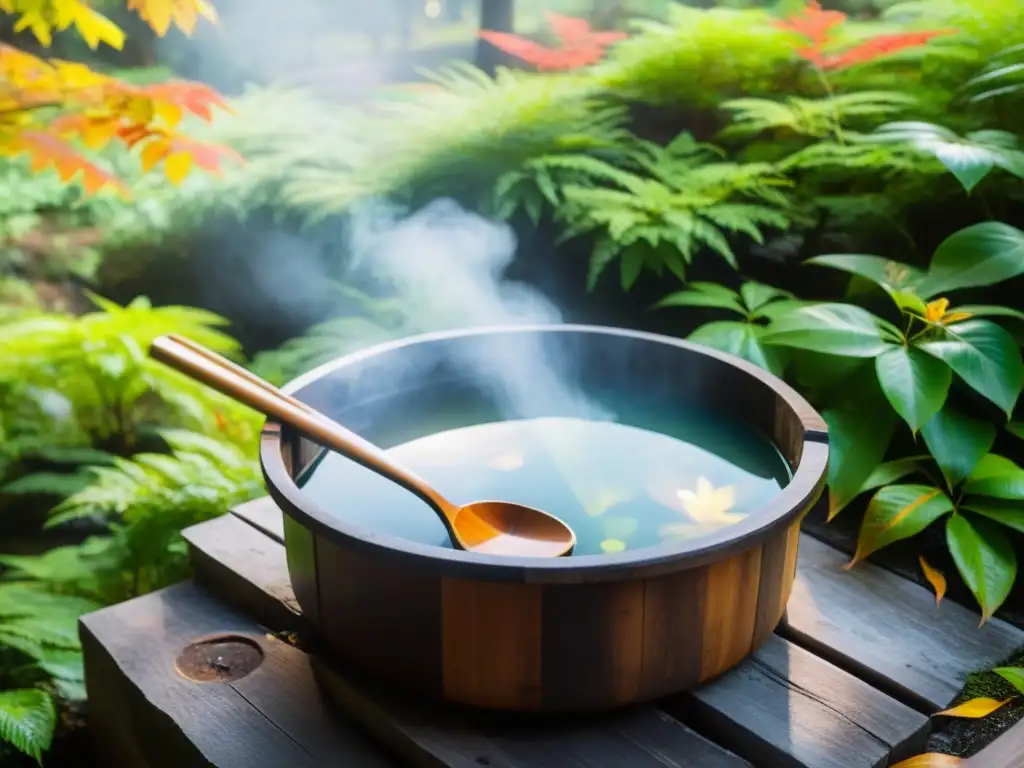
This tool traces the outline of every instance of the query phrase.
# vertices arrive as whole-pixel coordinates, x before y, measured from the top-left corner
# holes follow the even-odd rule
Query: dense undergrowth
[[[941,594],[949,579],[962,579],[986,620],[1005,602],[1016,580],[1024,513],[1024,421],[1018,403],[1024,380],[1024,318],[1018,297],[1024,272],[1024,161],[1018,117],[1024,100],[1024,7],[1016,0],[920,0],[859,5],[857,20],[797,2],[761,7],[672,8],[664,19],[624,23],[614,44],[573,48],[563,18],[537,38],[550,71],[536,72],[529,61],[491,76],[467,64],[451,64],[417,83],[382,89],[368,104],[340,106],[297,88],[253,88],[233,101],[234,114],[194,128],[198,138],[234,147],[247,161],[214,177],[193,174],[178,184],[144,173],[133,155],[109,149],[95,156],[135,188],[134,201],[87,195],[15,160],[0,160],[7,195],[0,197],[0,505],[8,528],[81,529],[81,543],[0,558],[0,735],[30,755],[49,746],[59,701],[84,695],[74,620],[80,612],[162,587],[189,573],[180,529],[261,492],[262,483],[254,457],[257,416],[150,361],[145,351],[153,337],[172,330],[243,360],[223,318],[204,310],[134,301],[121,307],[94,292],[126,275],[144,276],[158,260],[198,258],[194,245],[211,223],[236,222],[239,229],[267,211],[296,238],[325,238],[324,259],[344,263],[352,206],[373,198],[410,212],[443,195],[525,232],[553,232],[560,262],[592,290],[614,281],[627,294],[642,286],[662,295],[658,313],[713,313],[689,338],[746,358],[793,382],[823,413],[831,429],[830,515],[864,513],[855,560],[941,524],[950,556],[943,570],[922,561],[925,575]],[[262,350],[249,365],[280,383],[350,349],[426,328],[431,319],[416,316],[391,287],[361,278],[343,263],[337,305],[347,309],[279,348]],[[818,275],[807,293],[759,279],[766,255]],[[706,264],[717,259],[733,276],[721,284],[699,279]],[[578,67],[581,49],[594,63]]]

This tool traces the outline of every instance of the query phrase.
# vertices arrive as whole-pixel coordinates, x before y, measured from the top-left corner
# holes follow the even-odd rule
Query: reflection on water
[[[638,412],[623,423],[621,409],[618,422],[556,417],[487,422],[447,429],[394,446],[388,453],[424,477],[457,504],[486,499],[508,500],[540,508],[559,516],[575,530],[578,542],[576,554],[596,554],[650,546],[669,539],[696,539],[734,523],[763,506],[788,481],[788,469],[774,445],[759,433],[726,419],[695,412],[681,412],[657,419],[657,431]],[[329,454],[299,481],[307,495],[346,522],[427,544],[450,547],[445,528],[418,498],[339,455]]]

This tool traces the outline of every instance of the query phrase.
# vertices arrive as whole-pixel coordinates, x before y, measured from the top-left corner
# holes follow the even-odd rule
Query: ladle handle
[[[155,338],[150,347],[150,356],[184,374],[264,414],[291,426],[315,441],[384,476],[418,496],[439,512],[451,523],[456,508],[418,476],[397,464],[379,448],[304,403],[293,398],[268,382],[208,349],[170,334]]]

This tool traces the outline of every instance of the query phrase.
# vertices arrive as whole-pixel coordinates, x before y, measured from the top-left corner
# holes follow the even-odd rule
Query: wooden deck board
[[[301,768],[331,764],[337,755],[346,755],[346,768],[387,768],[391,765],[358,729],[331,717],[316,686],[308,656],[265,633],[256,622],[217,600],[191,582],[184,583],[86,615],[80,620],[90,702],[112,703],[113,716],[128,719],[133,746],[124,745],[125,731],[113,737],[120,742],[103,744],[103,752],[128,765],[152,768],[285,766]],[[183,648],[199,637],[223,633],[240,636],[258,644],[265,657],[263,663],[248,676],[229,683],[197,683],[178,674],[175,663]]]
[[[689,702],[677,702],[711,738],[738,751],[757,765],[804,766],[811,768],[853,768],[888,765],[891,755],[906,756],[922,744],[928,719],[822,659],[779,637],[731,672],[692,695]],[[283,575],[284,547],[242,520],[242,515],[227,517],[186,530],[200,574],[206,574],[209,585],[230,601],[245,604],[248,610],[259,601],[275,602],[290,589]],[[347,711],[367,724],[377,717],[393,717],[376,692],[373,717],[359,712],[366,707],[365,683],[350,683],[347,673],[334,677]],[[496,758],[511,759],[508,744],[517,743],[506,727],[489,734]],[[435,755],[450,755],[442,734],[453,726],[432,724],[432,732],[442,740],[428,745]],[[245,559],[261,537],[265,551],[257,559],[265,566],[254,569]],[[658,708],[643,707],[646,728],[666,717]],[[564,749],[572,740],[564,729],[554,742]],[[581,743],[610,739],[603,729],[600,737],[591,731]],[[551,744],[539,748],[536,734],[531,732],[529,749],[551,750]],[[614,762],[596,763],[585,760],[580,765],[620,765],[621,756]],[[617,754],[609,745],[600,751],[605,756]],[[237,547],[225,546],[224,541],[239,542]],[[534,759],[522,765],[545,764]],[[254,609],[264,616],[274,611]],[[573,753],[564,759],[581,759]],[[697,765],[715,765],[706,760]],[[330,674],[324,684],[332,685]],[[643,748],[645,742],[632,741]]]
[[[715,681],[679,698],[678,705],[686,718],[720,743],[727,743],[736,752],[762,764],[814,768],[876,768],[920,752],[928,729],[928,718],[803,649],[776,636],[734,669]]]
[[[969,673],[993,667],[1024,645],[1024,632],[1001,620],[991,620],[979,629],[978,614],[948,600],[937,607],[932,592],[871,563],[860,563],[849,571],[842,568],[850,558],[805,534],[801,539],[796,580],[788,607],[783,635],[829,659],[880,688],[928,713],[944,709],[960,691]]]

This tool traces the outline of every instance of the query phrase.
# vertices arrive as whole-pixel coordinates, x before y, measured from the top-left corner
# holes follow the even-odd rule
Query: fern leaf
[[[10,744],[23,753],[42,763],[42,754],[50,748],[57,720],[56,708],[50,695],[40,689],[18,689],[0,692],[0,739]]]
[[[614,239],[607,237],[602,237],[596,244],[590,260],[587,277],[587,290],[593,290],[603,272],[619,253],[621,249],[620,245]]]

